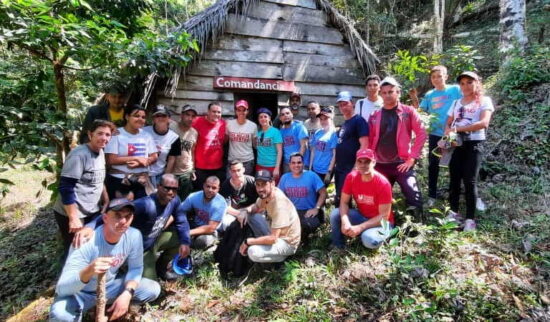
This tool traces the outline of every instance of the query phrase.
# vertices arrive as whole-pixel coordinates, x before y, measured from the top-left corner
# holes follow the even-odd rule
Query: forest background
[[[549,207],[550,59],[547,36],[550,22],[550,1],[446,0],[427,1],[383,0],[334,0],[332,4],[348,17],[380,58],[379,73],[395,75],[407,88],[418,87],[421,93],[430,88],[426,70],[437,62],[448,65],[453,76],[465,69],[476,69],[484,78],[486,89],[497,105],[484,152],[481,191],[488,208],[480,217],[480,229],[475,234],[462,234],[451,224],[441,221],[448,206],[443,200],[430,210],[431,220],[425,226],[406,221],[388,245],[373,253],[354,243],[348,253],[333,256],[326,253],[328,227],[320,232],[317,240],[299,252],[281,271],[256,274],[237,288],[238,281],[220,279],[210,254],[202,254],[202,263],[192,279],[164,285],[168,293],[151,306],[142,309],[141,319],[196,320],[242,319],[265,320],[403,320],[482,320],[550,320],[550,268]],[[131,87],[137,99],[150,74],[167,75],[173,66],[185,66],[200,48],[186,32],[174,33],[170,30],[213,3],[208,1],[158,0],[99,1],[1,0],[0,15],[0,193],[0,319],[45,320],[58,270],[56,228],[48,206],[57,182],[57,174],[86,110],[101,94],[104,89],[120,82]],[[505,24],[502,8],[520,8],[519,14]],[[523,34],[511,34],[511,26],[523,25]],[[419,172],[425,184],[426,163]],[[401,213],[401,200],[397,199],[396,210]]]

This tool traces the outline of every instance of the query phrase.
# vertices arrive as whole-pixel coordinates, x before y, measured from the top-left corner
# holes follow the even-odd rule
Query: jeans
[[[54,302],[50,309],[50,321],[81,321],[84,313],[88,310],[96,305],[96,293],[81,291],[73,295],[61,297],[56,295]],[[153,301],[158,297],[161,291],[160,285],[156,282],[146,278],[142,278],[138,286],[132,299],[133,302],[142,303]],[[110,282],[106,285],[106,294],[107,302],[111,303],[124,291],[125,287],[124,277],[120,277]]]
[[[337,206],[339,206],[340,199],[341,193],[344,183],[346,176],[352,171],[345,171],[334,168],[335,182],[335,190],[336,194],[335,195],[335,203],[333,203]]]
[[[481,163],[482,156],[480,150],[480,145],[482,141],[464,141],[462,146],[456,147],[453,154],[449,167],[450,171],[449,195],[450,209],[458,213],[461,188],[462,181],[464,183],[466,206],[466,211],[465,218],[474,220],[476,208],[476,200],[478,195],[477,186],[477,181]]]
[[[191,246],[189,246],[193,249],[206,249],[214,245],[217,240],[217,237],[213,234],[206,234],[204,235],[192,236],[191,239]]]
[[[375,227],[367,229],[361,233],[360,237],[363,245],[367,248],[372,249],[378,249],[384,241],[389,237],[391,229],[391,224],[389,230],[385,230],[382,226]],[[333,245],[339,248],[343,248],[345,244],[345,236],[341,231],[341,218],[339,208],[335,208],[330,215],[331,231],[331,239]],[[350,209],[348,215],[351,225],[358,225],[370,219],[365,217],[356,209]]]
[[[437,187],[439,172],[439,165],[440,159],[431,152],[437,147],[438,142],[442,137],[434,135],[429,135],[429,148],[428,159],[429,163],[428,170],[428,188],[429,186],[428,193],[429,197],[435,199],[437,196]]]
[[[414,207],[420,212],[422,211],[422,199],[421,192],[418,185],[415,172],[412,167],[406,172],[399,172],[397,166],[401,163],[386,163],[388,164],[376,163],[375,169],[386,177],[392,186],[397,181],[405,198],[407,206]]]
[[[176,175],[177,176],[179,185],[178,186],[178,195],[182,203],[193,190],[193,186],[192,175],[193,171],[190,171],[185,173]]]
[[[69,232],[69,217],[58,213],[54,210],[55,219],[59,228],[60,233],[62,238],[63,248],[63,256],[60,263],[64,264],[66,260],[70,247],[74,237],[74,233]],[[93,215],[80,219],[84,226],[93,220],[102,213],[99,212]]]
[[[123,195],[117,197],[122,197],[126,196],[129,192],[133,192],[134,196],[134,200],[147,196],[145,188],[142,184],[131,180],[130,185],[121,184],[123,179],[115,177],[111,175],[106,176],[105,184],[110,200],[117,198],[116,191]]]
[[[282,262],[289,256],[295,254],[297,249],[279,237],[273,245],[252,245],[247,250],[250,260],[254,262],[265,263]],[[271,230],[265,218],[262,214],[253,214],[248,216],[248,224],[253,232],[254,237],[259,237],[269,235]]]
[[[310,234],[314,232],[319,226],[320,228],[321,223],[324,222],[324,212],[321,208],[316,216],[315,216],[307,218],[305,216],[305,212],[306,214],[307,210],[299,210],[297,211],[299,216],[302,232],[302,240]]]
[[[156,267],[158,261],[159,267],[167,268],[169,263],[179,251],[180,244],[177,233],[174,228],[170,227],[167,231],[162,232],[151,248],[144,253],[143,258],[144,267],[143,270],[143,277],[153,280],[158,280]]]

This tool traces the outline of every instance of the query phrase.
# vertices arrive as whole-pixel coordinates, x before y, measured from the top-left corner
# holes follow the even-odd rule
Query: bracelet
[[[249,245],[247,240],[249,239],[247,238],[245,238],[244,243],[245,245],[249,246],[251,245]]]
[[[124,291],[128,291],[131,295],[133,298],[135,291],[135,289],[128,287],[127,286],[124,290]]]

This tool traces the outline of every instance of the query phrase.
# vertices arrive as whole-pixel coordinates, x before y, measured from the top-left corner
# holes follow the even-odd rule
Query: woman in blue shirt
[[[323,107],[317,116],[320,120],[321,128],[314,133],[310,143],[311,150],[310,167],[321,179],[327,185],[331,182],[335,160],[335,150],[338,138],[333,123],[333,113],[331,107]]]

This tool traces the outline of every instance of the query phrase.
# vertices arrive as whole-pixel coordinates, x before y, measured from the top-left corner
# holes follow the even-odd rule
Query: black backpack
[[[253,233],[247,224],[242,229],[239,222],[236,219],[225,231],[222,239],[214,253],[214,258],[218,265],[221,275],[224,277],[231,275],[235,277],[239,277],[247,274],[253,264],[247,256],[242,256],[239,251],[240,246],[244,242],[245,238],[253,237]]]

